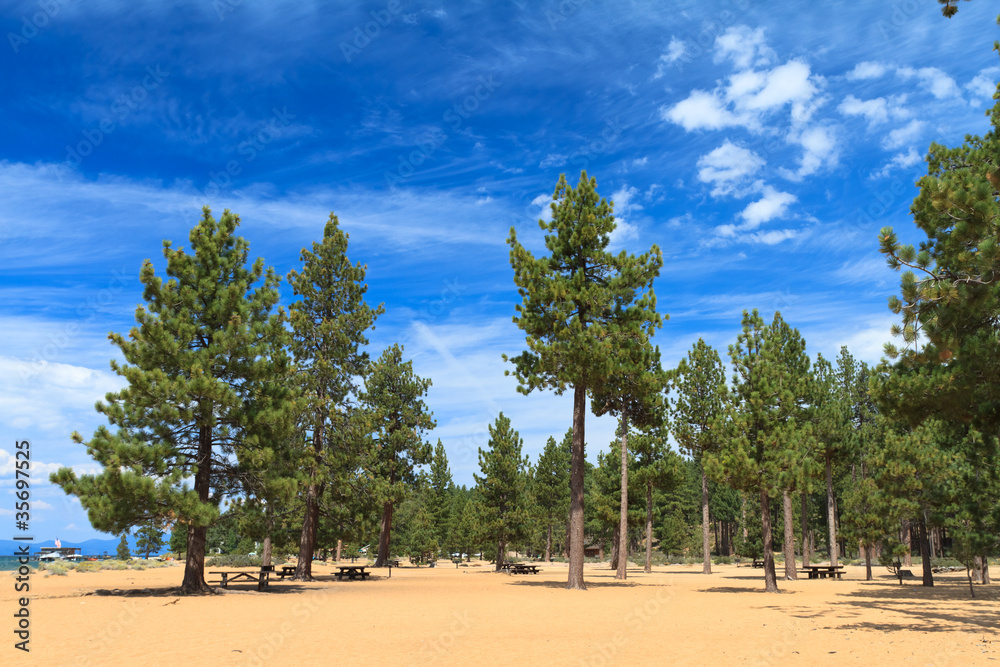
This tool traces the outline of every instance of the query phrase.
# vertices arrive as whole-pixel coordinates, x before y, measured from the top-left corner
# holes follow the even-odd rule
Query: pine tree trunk
[[[923,579],[922,584],[929,587],[934,585],[932,569],[930,547],[928,533],[926,525],[926,517],[922,514],[918,523],[919,538],[922,563],[922,567]]]
[[[262,549],[262,566],[267,567],[271,565],[272,557],[272,541],[270,536],[266,536],[264,539]]]
[[[765,577],[765,588],[767,592],[778,592],[776,581],[775,564],[773,556],[773,540],[770,507],[770,499],[765,490],[762,490],[760,499],[762,523],[763,553]]]
[[[390,546],[391,527],[393,514],[393,502],[385,502],[381,521],[378,552],[376,561],[373,567],[385,567],[390,556],[389,552]]]
[[[872,563],[871,550],[866,550],[865,554],[866,570],[866,580],[870,581],[873,579],[872,572],[871,561]]]
[[[573,590],[585,590],[584,573],[584,531],[585,527],[584,506],[585,456],[585,441],[586,387],[581,384],[574,387],[573,430],[570,482],[570,531],[568,574],[567,588]]]
[[[205,556],[208,527],[190,527],[188,533],[188,541],[184,575],[181,588],[183,594],[211,593],[212,589],[205,582]],[[212,431],[210,426],[201,425],[199,429],[199,435],[197,460],[197,470],[195,475],[194,490],[202,503],[208,503],[210,498],[211,474]]]
[[[337,545],[335,555],[335,563],[339,563],[341,559],[342,549],[342,540],[338,538]]]
[[[902,519],[902,542],[906,545],[906,550],[903,561],[903,565],[907,567],[912,567],[912,558],[911,554],[912,548],[911,524],[909,519]]]
[[[988,558],[984,556],[982,559],[982,565],[981,580],[982,584],[987,585],[991,583],[989,572]]]
[[[710,540],[709,529],[709,522],[710,518],[709,509],[709,498],[707,480],[703,465],[701,474],[702,500],[702,524],[703,568],[703,574],[712,574],[711,559],[709,546]]]
[[[502,569],[505,558],[506,545],[505,540],[498,540],[496,562],[496,566],[495,571],[499,573]]]
[[[628,478],[627,437],[628,422],[627,417],[623,415],[621,422],[622,427],[621,450],[621,486],[618,555],[618,560],[615,578],[619,580],[627,579],[628,531]]]
[[[309,484],[306,489],[305,510],[300,538],[297,564],[293,580],[304,581],[312,581],[311,565],[314,552],[318,525],[319,505],[318,500],[318,484]]]
[[[651,573],[652,525],[652,512],[653,508],[652,489],[652,482],[647,482],[646,505],[646,520],[645,543],[645,558],[644,573]]]
[[[802,563],[804,567],[810,564],[811,558],[809,539],[808,518],[808,494],[804,489],[801,493],[801,530],[802,552]]]
[[[613,530],[611,542],[611,556],[609,562],[610,569],[617,571],[619,560],[619,549],[620,543],[619,536],[620,526],[615,526]]]
[[[835,566],[838,564],[838,554],[837,543],[835,498],[834,498],[832,474],[832,459],[830,453],[827,451],[825,465],[827,492],[828,517],[829,535],[829,553],[830,565]]]
[[[794,516],[791,495],[787,488],[783,493],[784,542],[783,546],[785,565],[785,580],[797,580],[797,571],[795,561],[795,548],[793,527],[794,521]]]
[[[548,525],[544,560],[549,563],[551,563],[552,546],[552,542],[553,526],[551,522]]]

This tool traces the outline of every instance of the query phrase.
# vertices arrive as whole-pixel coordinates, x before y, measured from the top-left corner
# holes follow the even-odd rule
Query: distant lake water
[[[18,557],[16,556],[0,556],[0,572],[12,571],[17,570],[19,566]],[[28,563],[35,570],[38,565],[37,561]]]

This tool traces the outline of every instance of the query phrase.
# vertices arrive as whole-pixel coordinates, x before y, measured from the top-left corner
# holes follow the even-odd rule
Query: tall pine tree
[[[183,593],[210,592],[203,576],[207,528],[217,519],[222,498],[238,490],[238,477],[269,477],[282,444],[289,441],[294,408],[287,385],[290,363],[284,349],[288,337],[281,312],[273,312],[278,300],[278,276],[259,259],[248,267],[248,243],[236,234],[239,218],[227,210],[217,221],[206,206],[199,224],[190,231],[190,253],[164,241],[167,281],[157,276],[152,261],[146,260],[140,274],[146,305],[136,308],[136,323],[127,337],[113,333],[108,338],[121,350],[125,363],[112,362],[112,369],[129,383],[96,407],[118,431],[101,426],[87,444],[88,452],[105,468],[101,474],[78,476],[66,467],[53,474],[52,481],[80,499],[95,529],[118,533],[153,519],[189,527]]]
[[[597,194],[595,180],[582,173],[577,188],[569,187],[563,174],[560,178],[553,195],[551,222],[539,221],[550,256],[536,258],[518,241],[513,227],[509,236],[510,258],[522,303],[516,306],[515,323],[526,333],[528,349],[512,359],[519,392],[527,394],[535,389],[550,388],[558,394],[573,389],[573,442],[570,482],[571,491],[568,589],[585,589],[583,574],[584,552],[585,434],[586,399],[588,391],[604,384],[616,367],[617,347],[622,341],[614,336],[614,326],[623,331],[640,330],[648,337],[660,325],[651,284],[662,266],[662,254],[656,246],[639,258],[622,252],[616,256],[606,250],[615,227],[612,205]]]
[[[394,507],[403,500],[415,480],[415,468],[431,462],[432,446],[422,438],[422,432],[435,428],[435,423],[423,399],[432,381],[413,374],[412,361],[402,362],[402,347],[393,344],[370,366],[361,400],[371,417],[372,439],[366,457],[365,467],[374,485],[374,494],[381,508],[381,520],[376,567],[384,567],[389,558]]]
[[[479,464],[482,475],[474,474],[479,492],[479,526],[480,536],[496,548],[496,572],[501,570],[505,559],[508,545],[523,538],[528,517],[525,487],[527,476],[528,459],[521,456],[522,441],[517,431],[512,428],[510,420],[501,412],[493,424],[488,426],[489,436],[488,449],[479,448]]]
[[[355,467],[357,439],[348,437],[353,432],[343,423],[351,409],[347,402],[354,391],[353,381],[363,374],[369,362],[368,354],[361,348],[368,343],[366,332],[374,327],[375,319],[385,311],[381,305],[373,309],[364,302],[366,267],[360,263],[352,264],[346,255],[349,236],[340,228],[337,216],[331,213],[324,229],[323,240],[301,251],[302,272],[290,271],[288,281],[299,299],[288,308],[293,333],[291,347],[298,370],[297,378],[305,404],[303,430],[311,436],[311,446],[306,449],[305,477],[305,503],[295,576],[296,580],[312,580],[311,566],[316,543],[322,497],[329,482],[340,487],[348,482],[342,477]]]
[[[674,386],[678,394],[672,408],[671,429],[678,444],[695,459],[701,469],[702,534],[703,542],[703,574],[711,574],[711,559],[709,549],[710,527],[708,479],[704,469],[703,460],[704,453],[715,451],[721,434],[715,429],[727,398],[724,368],[716,350],[699,338],[687,355],[687,359],[682,359],[675,373]]]

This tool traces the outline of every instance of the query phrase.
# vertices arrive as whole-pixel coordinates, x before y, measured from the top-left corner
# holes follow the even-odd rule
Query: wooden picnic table
[[[258,583],[258,590],[262,590],[267,589],[270,570],[262,568],[257,572],[252,572],[240,571],[236,572],[230,571],[210,571],[209,574],[220,575],[221,579],[220,584],[222,588],[227,588],[229,583],[245,580]]]
[[[538,574],[540,570],[537,566],[520,563],[510,563],[505,565],[505,569],[507,569],[510,574]]]
[[[339,566],[339,571],[335,575],[338,581],[342,581],[345,578],[352,581],[359,577],[362,581],[372,573],[366,571],[366,566]]]
[[[832,565],[803,565],[802,569],[807,571],[809,579],[833,577],[840,579],[843,573],[842,570],[845,566],[841,565],[834,566]]]
[[[755,568],[763,568],[764,566],[764,560],[761,558],[754,558],[752,563],[752,567]]]

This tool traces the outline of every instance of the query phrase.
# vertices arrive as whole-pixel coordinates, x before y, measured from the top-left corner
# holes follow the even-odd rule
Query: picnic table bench
[[[296,566],[282,566],[280,572],[276,571],[273,573],[277,576],[282,580],[286,577],[294,576],[296,568]]]
[[[262,568],[257,572],[251,572],[241,571],[237,572],[229,571],[210,571],[209,574],[220,575],[221,579],[220,585],[223,589],[227,588],[229,583],[245,580],[258,583],[258,590],[263,590],[267,588],[269,575],[272,571],[268,569]]]
[[[806,571],[809,579],[833,577],[841,579],[844,566],[840,565],[835,566],[831,565],[803,565],[802,569]]]
[[[351,581],[355,580],[357,577],[363,580],[372,573],[366,571],[366,566],[339,566],[339,571],[335,575],[338,581],[341,581],[346,578]]]
[[[399,559],[388,559],[386,562],[389,567],[397,567],[397,568],[401,566],[401,560]]]
[[[537,566],[520,563],[504,563],[501,568],[511,574],[536,574],[540,571]]]

